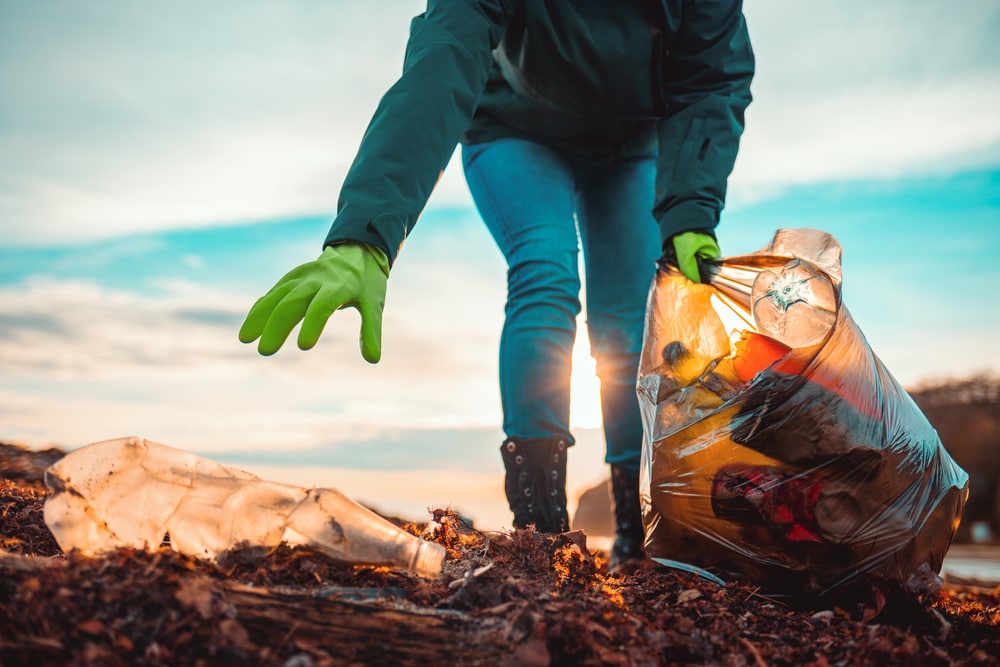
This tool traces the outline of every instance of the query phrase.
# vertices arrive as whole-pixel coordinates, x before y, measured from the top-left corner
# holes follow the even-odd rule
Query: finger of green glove
[[[383,303],[371,303],[363,300],[357,307],[361,315],[361,323],[360,342],[362,356],[370,363],[376,363],[380,360],[381,352]]]
[[[696,250],[695,255],[696,272],[700,280],[703,275],[708,275],[703,272],[702,261],[715,259],[721,257],[721,251],[715,239],[706,235],[701,244]]]
[[[297,286],[296,282],[279,283],[266,294],[257,300],[249,311],[239,331],[239,340],[244,343],[250,343],[260,337],[276,305],[292,290]]]
[[[716,241],[710,237],[706,236],[702,243],[696,250],[696,256],[701,259],[714,259],[721,256],[721,251]]]
[[[315,346],[322,333],[329,318],[335,311],[344,305],[345,299],[332,290],[323,290],[313,298],[306,311],[298,337],[298,345],[301,350],[308,350]]]
[[[263,329],[258,347],[258,351],[263,355],[271,355],[278,351],[285,341],[292,330],[304,316],[310,303],[317,293],[317,285],[313,283],[303,283],[288,293],[274,308]]]
[[[693,282],[700,282],[700,276],[696,257],[692,254],[678,258],[678,268],[687,278]]]

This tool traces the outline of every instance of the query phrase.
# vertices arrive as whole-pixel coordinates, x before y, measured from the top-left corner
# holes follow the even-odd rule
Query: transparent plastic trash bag
[[[185,451],[135,437],[97,442],[73,451],[46,470],[45,481],[50,490],[44,506],[44,520],[65,553],[74,550],[93,555],[124,547],[151,550],[158,548],[168,533],[171,548],[183,554],[214,560],[233,550],[258,549],[264,554],[283,542],[293,545],[307,545],[337,560],[351,563],[391,565],[425,577],[435,578],[442,568],[445,548],[411,535],[332,488],[305,488],[268,481]]]
[[[894,582],[913,592],[938,587],[941,564],[954,534],[968,493],[968,475],[953,461],[924,415],[873,352],[841,300],[841,247],[831,236],[817,230],[778,230],[770,245],[754,254],[713,261],[708,284],[692,283],[671,267],[660,267],[650,291],[637,389],[644,430],[641,493],[648,556],[690,563],[749,581],[775,594],[825,594],[860,580]]]

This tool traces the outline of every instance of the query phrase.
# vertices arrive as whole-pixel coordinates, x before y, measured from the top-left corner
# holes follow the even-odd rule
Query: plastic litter
[[[150,550],[158,548],[168,534],[170,547],[179,553],[214,560],[235,549],[271,551],[282,543],[310,546],[339,561],[361,564],[385,564],[431,579],[441,573],[445,548],[411,535],[332,488],[309,489],[268,481],[194,454],[135,437],[97,442],[72,452],[46,470],[45,481],[51,492],[44,506],[44,520],[64,552],[74,551],[95,555],[122,547]]]
[[[753,254],[712,262],[708,284],[691,283],[669,266],[661,267],[651,288],[638,387],[644,430],[643,470],[640,478],[647,555],[713,569],[727,580],[738,575],[774,593],[826,593],[862,581],[896,582],[910,591],[925,591],[941,585],[939,573],[968,495],[968,475],[953,461],[924,415],[876,356],[841,300],[841,248],[832,236],[816,230],[778,230],[769,246]]]
[[[695,574],[720,586],[725,586],[726,582],[720,578],[708,571],[690,564],[663,558],[651,558],[651,560],[668,569],[674,569]]]

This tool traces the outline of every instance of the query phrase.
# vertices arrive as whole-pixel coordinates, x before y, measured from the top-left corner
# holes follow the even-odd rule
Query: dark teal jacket
[[[739,0],[429,0],[426,12],[413,20],[401,77],[381,99],[341,190],[337,213],[325,245],[354,239],[381,247],[393,262],[459,141],[474,143],[505,137],[527,138],[568,150],[609,157],[658,153],[654,212],[664,242],[676,233],[691,230],[711,231],[717,226],[743,127],[755,64]]]

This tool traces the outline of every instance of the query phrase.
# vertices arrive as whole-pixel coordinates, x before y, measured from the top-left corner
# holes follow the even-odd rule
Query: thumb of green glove
[[[326,247],[319,258],[296,267],[280,279],[273,288],[252,306],[239,332],[240,342],[251,343],[259,338],[258,352],[263,355],[271,355],[278,351],[300,319],[302,324],[298,337],[299,349],[308,350],[316,344],[329,317],[338,309],[352,306],[359,311],[362,319],[360,341],[362,356],[372,364],[380,360],[382,316],[389,270],[387,255],[380,249],[358,242]]]
[[[672,242],[679,270],[690,280],[694,282],[701,282],[699,260],[714,259],[721,256],[721,252],[716,240],[711,235],[699,232],[689,231],[672,236]]]

